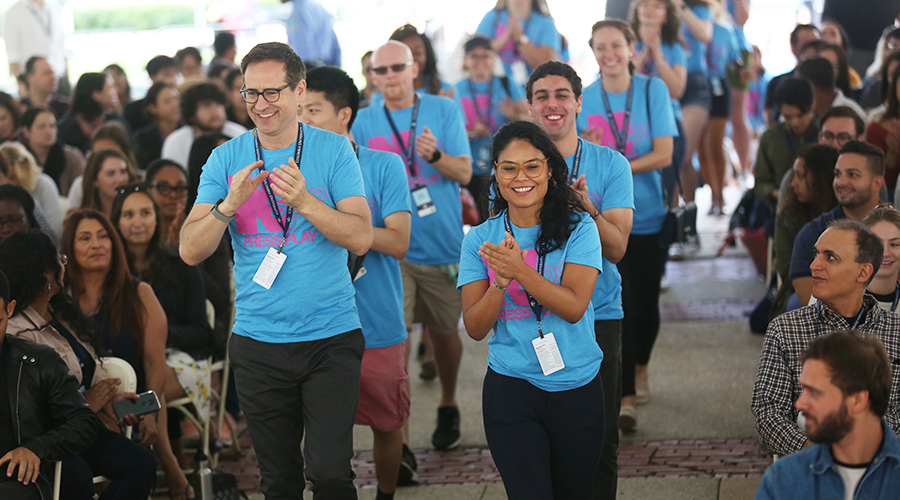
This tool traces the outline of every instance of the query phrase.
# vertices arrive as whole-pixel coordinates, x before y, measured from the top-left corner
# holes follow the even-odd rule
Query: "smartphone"
[[[131,414],[140,416],[158,412],[161,408],[157,395],[151,390],[138,395],[140,399],[124,399],[113,403],[113,408],[116,414],[117,418],[121,419]]]

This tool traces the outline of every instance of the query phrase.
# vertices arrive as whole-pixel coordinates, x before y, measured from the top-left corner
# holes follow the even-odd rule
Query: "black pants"
[[[595,333],[597,342],[603,352],[604,356],[600,372],[602,379],[604,398],[605,427],[606,431],[602,449],[595,476],[593,495],[594,500],[615,500],[617,492],[617,452],[619,441],[619,435],[617,421],[620,409],[622,393],[621,377],[622,349],[622,320],[597,320],[595,324]]]
[[[635,364],[648,364],[660,325],[659,301],[661,277],[664,273],[667,256],[667,248],[659,245],[659,233],[648,235],[630,235],[626,251],[617,266],[622,278],[624,315],[622,343],[622,396],[635,396]]]
[[[305,487],[304,475],[312,483],[313,499],[357,500],[351,461],[353,450],[352,431],[358,405],[361,362],[366,340],[359,329],[329,338],[315,341],[280,344],[264,343],[237,334],[231,337],[231,361],[236,377],[237,390],[258,458],[262,478],[261,489],[267,500],[301,499]],[[306,433],[305,450],[300,448],[305,429]]]
[[[112,481],[100,497],[101,500],[114,500],[141,499],[149,497],[153,489],[156,479],[157,462],[152,452],[122,435],[103,427],[96,442],[78,457],[63,462],[60,493],[61,500],[87,500],[93,498],[93,476],[102,475]]]
[[[508,498],[518,500],[586,500],[591,498],[595,472],[604,438],[603,389],[600,373],[588,384],[579,388],[560,392],[546,392],[524,380],[498,374],[489,368],[485,377],[483,389],[483,412],[485,432],[492,456],[502,478]]]

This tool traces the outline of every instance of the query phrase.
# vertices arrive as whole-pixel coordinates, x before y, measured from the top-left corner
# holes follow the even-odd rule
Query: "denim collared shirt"
[[[785,499],[845,500],[843,480],[838,471],[828,444],[816,444],[780,459],[767,469],[763,477],[755,498],[756,500]],[[873,461],[860,481],[852,498],[862,500],[896,500],[900,495],[900,441],[883,419],[882,421],[883,441]]]

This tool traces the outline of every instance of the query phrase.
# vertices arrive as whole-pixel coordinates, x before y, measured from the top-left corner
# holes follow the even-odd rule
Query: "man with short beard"
[[[225,107],[227,102],[227,98],[222,89],[216,84],[207,82],[201,82],[188,87],[181,95],[181,115],[186,124],[172,133],[164,140],[161,157],[174,161],[183,166],[187,165],[191,147],[195,138],[207,132],[220,132],[230,137],[235,137],[247,131],[244,127],[236,123],[227,121]]]
[[[892,376],[891,363],[884,345],[878,338],[855,331],[844,330],[830,333],[811,341],[807,350],[801,355],[802,371],[799,377],[802,393],[794,406],[804,414],[809,438],[814,444],[799,452],[776,462],[765,472],[756,496],[756,500],[807,498],[883,499],[896,498],[900,487],[900,441],[884,419],[888,410]]]
[[[751,409],[755,417],[761,445],[771,453],[783,455],[793,453],[810,444],[808,437],[798,425],[799,409],[794,407],[801,395],[801,365],[800,356],[814,339],[834,330],[856,330],[876,336],[884,342],[891,359],[900,359],[900,317],[879,308],[875,297],[864,292],[881,265],[884,250],[880,239],[860,222],[844,219],[831,222],[828,228],[818,239],[814,248],[815,258],[810,266],[813,282],[812,291],[818,299],[817,304],[790,311],[775,318],[769,325],[763,345],[751,402]],[[900,426],[900,370],[894,374],[885,420],[896,431]]]

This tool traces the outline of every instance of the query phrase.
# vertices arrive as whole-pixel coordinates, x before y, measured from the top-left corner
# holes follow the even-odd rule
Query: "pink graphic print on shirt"
[[[252,194],[250,198],[238,209],[235,215],[235,222],[238,233],[244,236],[243,243],[245,247],[265,247],[281,245],[283,232],[269,205],[267,196],[263,187],[259,186]],[[314,242],[318,232],[314,228],[297,235],[296,231],[299,221],[299,216],[295,213],[290,226],[285,244],[297,244],[307,242]],[[327,190],[320,187],[307,188],[311,194],[321,201],[325,202],[328,198]],[[283,200],[276,196],[276,201],[284,221],[287,205]],[[263,227],[262,231],[258,228],[261,221]],[[233,176],[229,176],[229,185]]]
[[[489,123],[484,124],[493,130],[497,128],[491,108],[488,95],[482,94],[476,96],[474,102],[471,96],[461,96],[460,100],[462,104],[466,122],[466,130],[471,131],[474,127],[476,122],[480,121],[479,110],[481,110],[481,116],[484,116],[484,110],[488,110]]]
[[[419,176],[413,177],[408,166],[406,164],[406,158],[401,147],[395,141],[395,135],[391,134],[387,136],[379,136],[373,137],[368,140],[368,147],[374,150],[390,152],[397,154],[403,159],[408,179],[409,187],[412,188],[418,185],[426,185],[439,182],[441,175],[436,173],[429,175],[422,174],[422,166],[419,161],[418,152],[414,160]],[[404,145],[409,144],[410,132],[409,130],[399,132]],[[437,149],[444,149],[439,138]]]
[[[589,129],[598,129],[602,131],[602,145],[617,150],[614,130],[607,120],[605,115],[588,115],[587,120]],[[626,142],[624,154],[628,159],[633,159],[634,151],[634,146],[632,138],[632,123],[629,123],[626,138]],[[624,122],[625,112],[621,111],[612,113],[617,127]]]

